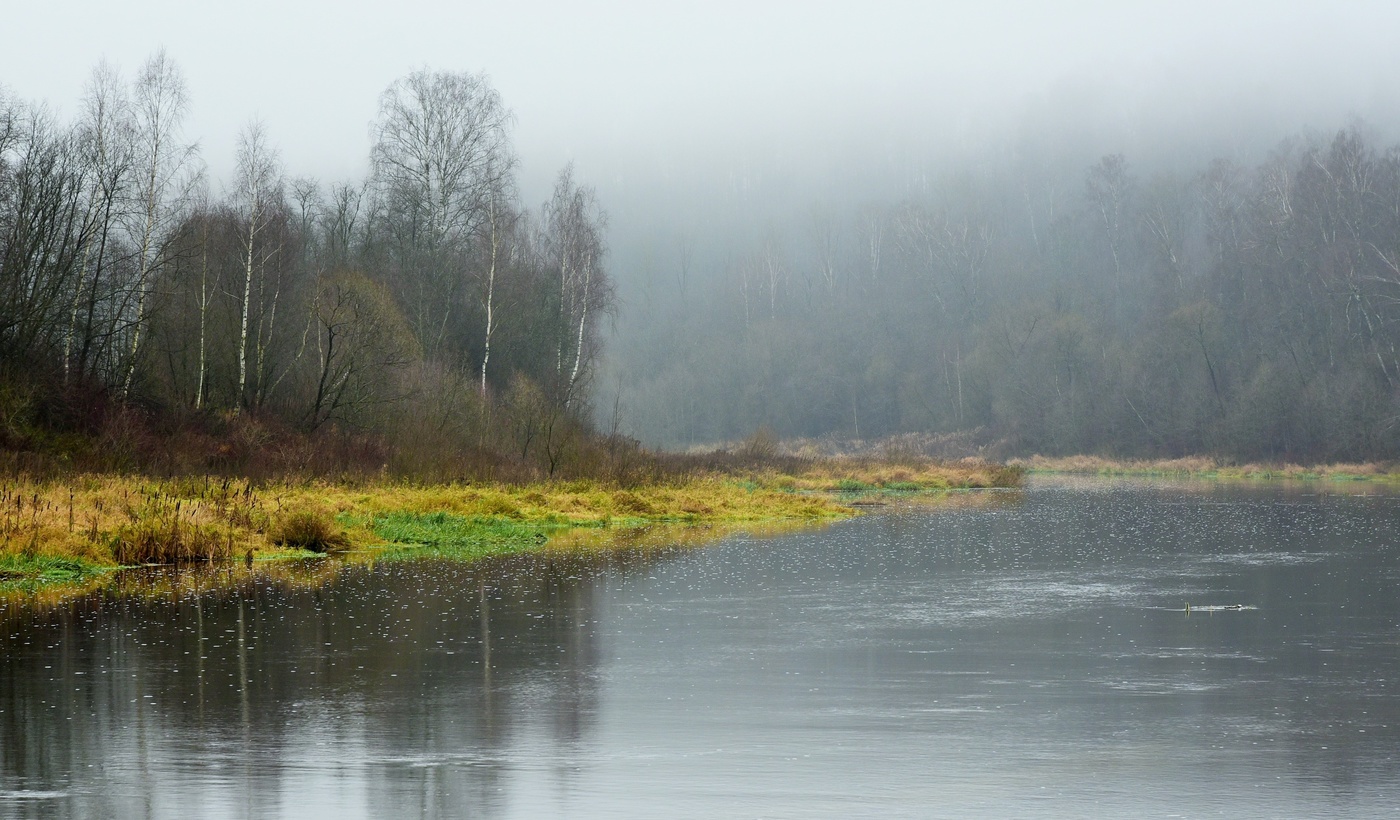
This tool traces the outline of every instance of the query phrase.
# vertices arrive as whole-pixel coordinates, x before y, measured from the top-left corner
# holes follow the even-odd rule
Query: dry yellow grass
[[[865,460],[831,459],[785,475],[770,471],[747,474],[706,474],[633,488],[582,480],[525,486],[484,484],[421,485],[389,482],[361,484],[312,483],[255,485],[246,481],[206,478],[159,480],[117,475],[76,475],[63,480],[0,479],[0,581],[33,571],[34,561],[74,560],[101,567],[132,563],[256,558],[300,553],[289,547],[307,539],[288,534],[315,530],[320,544],[359,548],[383,543],[375,524],[386,515],[442,513],[471,521],[508,522],[557,528],[621,527],[665,523],[724,526],[831,520],[855,514],[851,502],[870,493],[1007,485],[1019,481],[1019,471],[981,462],[891,464]]]
[[[1250,463],[1235,465],[1204,456],[1154,460],[1121,460],[1092,456],[1047,457],[1036,455],[1023,459],[1014,459],[1010,463],[1033,472],[1123,475],[1186,476],[1259,479],[1400,481],[1400,469],[1396,465],[1377,462],[1343,463],[1307,466],[1291,463]]]

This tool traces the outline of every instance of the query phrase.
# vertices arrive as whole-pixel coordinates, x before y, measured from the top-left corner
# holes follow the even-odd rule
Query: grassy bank
[[[893,465],[870,461],[834,460],[783,470],[761,467],[692,475],[634,488],[589,481],[520,485],[470,483],[431,485],[385,482],[341,483],[265,483],[204,477],[161,480],[119,475],[80,475],[63,479],[0,479],[0,586],[83,581],[114,567],[154,563],[254,561],[332,552],[374,551],[383,556],[427,555],[467,560],[561,543],[563,533],[616,531],[664,524],[741,525],[832,520],[855,514],[854,506],[890,496],[925,495],[955,488],[1009,486],[1019,482],[1020,471],[982,463]]]
[[[1380,462],[1346,463],[1307,466],[1289,463],[1253,463],[1237,464],[1206,457],[1192,457],[1164,460],[1122,460],[1093,456],[1047,457],[1037,455],[1024,459],[1013,459],[1010,464],[1031,473],[1050,473],[1269,480],[1342,481],[1363,481],[1400,483],[1400,465]]]

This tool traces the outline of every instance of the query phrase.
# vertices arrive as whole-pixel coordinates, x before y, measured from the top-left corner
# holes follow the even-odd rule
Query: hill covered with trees
[[[766,425],[781,438],[831,436],[869,439],[908,433],[934,434],[995,455],[1091,453],[1124,457],[1175,457],[1190,454],[1309,462],[1397,458],[1400,447],[1400,147],[1381,147],[1357,126],[1327,136],[1286,140],[1259,162],[1157,163],[1167,168],[1140,175],[1125,155],[1108,155],[1088,168],[1035,166],[1008,156],[976,164],[925,183],[910,197],[819,204],[719,254],[692,240],[659,256],[657,283],[620,349],[619,368],[639,438],[675,446],[739,439]]]

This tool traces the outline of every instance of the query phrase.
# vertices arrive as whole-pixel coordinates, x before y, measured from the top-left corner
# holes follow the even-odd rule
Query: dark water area
[[[0,818],[371,817],[1398,817],[1400,809],[1400,498],[1379,489],[1335,494],[1330,487],[1040,480],[1025,492],[991,493],[964,509],[891,512],[780,538],[733,537],[710,546],[574,556],[531,555],[471,566],[429,562],[339,566],[305,575],[268,573],[224,584],[204,575],[149,576],[61,605],[11,603],[0,615]]]

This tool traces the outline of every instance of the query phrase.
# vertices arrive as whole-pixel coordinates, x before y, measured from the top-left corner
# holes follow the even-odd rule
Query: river
[[[0,615],[0,818],[775,817],[1394,817],[1400,809],[1400,496],[1376,487],[1035,479],[1025,491],[979,493],[945,510],[895,510],[780,537],[735,535],[705,547],[646,547],[611,553],[525,555],[471,566],[434,562],[323,564],[304,570],[140,572],[112,589],[60,603],[11,603]]]

